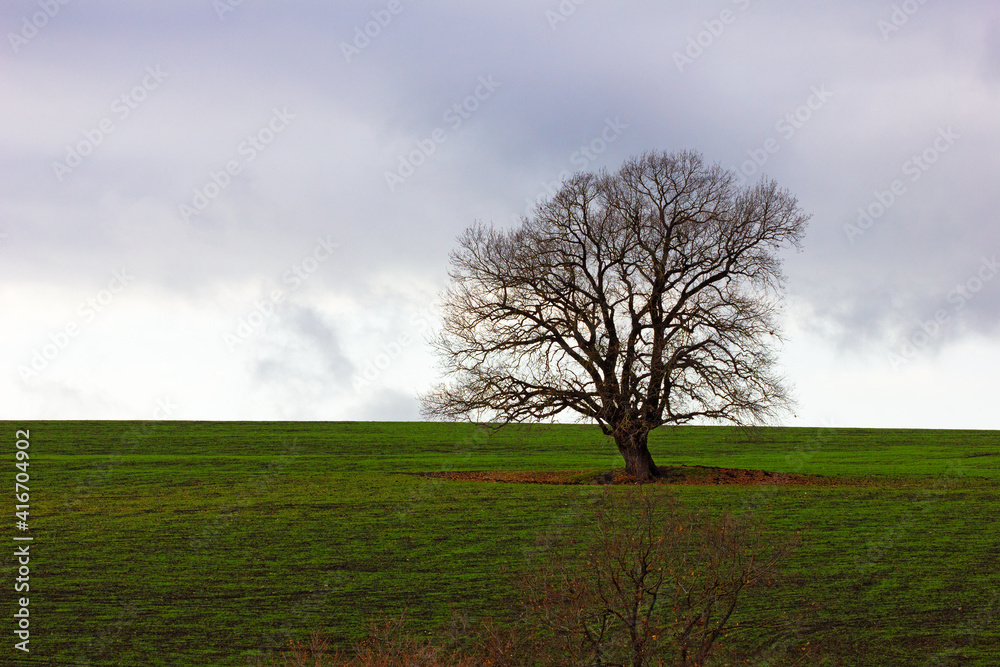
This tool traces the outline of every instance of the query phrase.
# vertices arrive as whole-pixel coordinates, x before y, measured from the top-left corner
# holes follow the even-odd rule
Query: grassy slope
[[[604,469],[621,464],[613,447],[596,429],[580,426],[534,426],[488,434],[475,426],[403,423],[5,422],[12,480],[14,429],[31,427],[32,525],[32,657],[63,665],[245,665],[247,654],[273,644],[276,633],[300,637],[319,629],[342,643],[358,636],[371,613],[405,606],[427,627],[446,616],[449,601],[478,615],[501,606],[510,587],[495,566],[522,564],[537,535],[567,525],[596,488],[442,482],[398,473],[450,469]],[[765,604],[784,609],[810,608],[856,665],[910,665],[946,650],[959,652],[952,664],[992,665],[1000,651],[1000,524],[1000,433],[841,429],[773,429],[751,432],[722,427],[682,427],[655,432],[650,444],[657,461],[826,474],[866,480],[862,485],[839,487],[687,487],[677,491],[690,505],[712,508],[759,508],[775,531],[804,529],[804,542],[790,564],[793,585],[774,591]],[[3,588],[10,592],[13,560],[6,556]]]

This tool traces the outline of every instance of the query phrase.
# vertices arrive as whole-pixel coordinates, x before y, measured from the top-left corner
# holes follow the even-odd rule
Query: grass
[[[31,429],[31,656],[24,663],[71,665],[241,665],[292,638],[303,639],[317,629],[341,647],[361,637],[368,617],[407,608],[420,629],[430,630],[447,617],[450,604],[478,616],[507,605],[512,587],[497,566],[521,567],[535,547],[536,536],[571,525],[597,487],[445,481],[400,473],[448,470],[588,470],[621,467],[617,451],[596,428],[570,425],[516,427],[493,433],[472,425],[398,423],[62,422],[2,423],[8,435],[9,484],[13,492],[14,430]],[[790,582],[747,610],[748,621],[765,612],[807,610],[823,641],[849,665],[919,665],[936,656],[950,656],[952,665],[994,665],[1000,648],[1000,432],[793,428],[748,431],[725,427],[680,427],[655,431],[649,444],[658,463],[736,467],[829,475],[851,482],[842,486],[681,486],[675,492],[689,507],[761,511],[774,534],[802,530],[803,542],[788,565]],[[11,591],[15,565],[10,547],[4,566],[4,590]],[[8,593],[6,608],[12,615],[14,593]],[[0,663],[17,653],[7,646]]]

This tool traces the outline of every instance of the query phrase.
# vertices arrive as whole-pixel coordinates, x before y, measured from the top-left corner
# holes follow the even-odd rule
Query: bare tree
[[[647,447],[647,434],[658,426],[704,419],[756,424],[776,416],[789,403],[768,344],[781,338],[773,319],[781,300],[780,248],[799,245],[809,218],[791,195],[771,180],[740,187],[733,172],[704,164],[699,154],[654,152],[629,159],[616,173],[576,174],[516,229],[504,230],[477,223],[465,231],[451,257],[450,286],[444,297],[444,327],[434,342],[449,380],[422,397],[423,415],[436,419],[481,418],[503,422],[546,419],[568,410],[596,423],[615,441],[631,476],[644,480],[659,474]]]

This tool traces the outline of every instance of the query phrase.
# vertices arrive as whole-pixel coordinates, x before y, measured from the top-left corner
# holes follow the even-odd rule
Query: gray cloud
[[[55,315],[31,297],[51,288],[68,292],[102,284],[111,269],[127,265],[148,293],[167,293],[191,306],[192,348],[223,339],[212,318],[239,318],[324,236],[341,244],[252,344],[251,377],[284,397],[307,396],[320,416],[372,349],[406,331],[409,315],[443,283],[454,236],[477,218],[508,225],[570,170],[612,168],[643,149],[701,149],[708,161],[776,178],[814,215],[803,253],[788,259],[789,292],[799,326],[839,354],[887,356],[944,309],[949,317],[921,349],[928,353],[973,341],[996,341],[1000,319],[1000,280],[987,280],[958,307],[954,290],[977,277],[984,259],[1000,254],[1000,224],[994,177],[1000,152],[996,89],[1000,67],[1000,9],[987,0],[923,4],[902,22],[890,2],[794,3],[739,0],[707,5],[583,3],[564,17],[557,3],[410,5],[385,23],[384,3],[243,3],[220,17],[211,3],[68,3],[17,50],[7,39],[0,85],[0,279],[26,333],[6,333],[18,359],[34,347]],[[372,392],[355,413],[414,416],[409,398]],[[0,8],[0,24],[18,35],[39,5],[16,0]],[[846,230],[877,203],[886,209],[857,235]],[[267,130],[277,108],[293,116],[281,131]],[[53,167],[74,152],[87,152],[67,174]],[[386,173],[400,173],[402,159],[413,171],[390,190]],[[933,156],[935,142],[949,127],[958,138]],[[186,220],[181,205],[194,206],[199,192],[207,205]],[[831,92],[818,108],[807,108],[817,88]],[[410,378],[414,386],[431,381],[432,367]],[[609,141],[608,122],[625,126]],[[483,95],[482,78],[500,83]],[[75,414],[82,398],[64,403]],[[329,303],[353,304],[338,312]]]
[[[371,398],[366,402],[362,408],[350,416],[351,420],[364,421],[420,421],[418,401],[413,394],[397,390],[383,388],[373,394]]]
[[[255,347],[254,376],[258,381],[268,383],[283,383],[292,378],[304,378],[322,383],[325,387],[341,389],[348,386],[355,369],[351,361],[345,356],[337,333],[333,325],[327,321],[312,307],[289,303],[278,307],[274,320],[261,334],[259,342]]]

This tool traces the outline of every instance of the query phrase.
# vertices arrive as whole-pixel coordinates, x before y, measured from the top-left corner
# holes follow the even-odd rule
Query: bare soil
[[[776,485],[828,485],[843,484],[844,480],[819,475],[775,472],[706,466],[660,466],[660,475],[654,483],[677,485],[717,485],[724,484],[747,485],[759,484]],[[602,471],[565,470],[561,471],[453,471],[414,473],[422,476],[447,480],[504,483],[564,484],[628,484],[634,481],[621,470]]]

